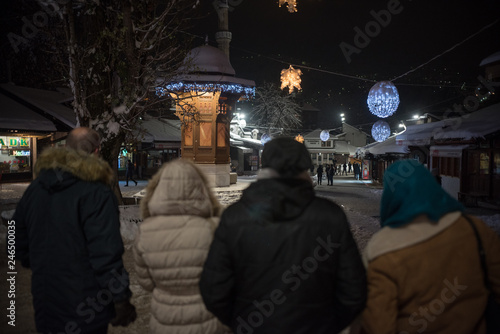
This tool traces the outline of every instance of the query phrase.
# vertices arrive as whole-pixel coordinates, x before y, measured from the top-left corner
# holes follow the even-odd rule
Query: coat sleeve
[[[8,224],[8,232],[14,228],[14,232],[15,240],[14,246],[15,258],[18,259],[23,267],[30,268],[29,253],[29,245],[28,232],[26,222],[26,217],[25,198],[27,194],[25,193],[23,197],[16,207],[16,210],[11,220]],[[8,248],[11,246],[7,241],[7,253],[11,255],[12,248]],[[10,235],[7,233],[7,237]]]
[[[500,238],[498,234],[490,228],[483,222],[475,219],[483,244],[483,246],[485,253],[486,264],[488,269],[488,280],[493,294],[498,303],[500,303]]]
[[[211,245],[201,276],[199,285],[201,294],[206,307],[212,313],[225,325],[230,326],[234,301],[234,269],[227,243],[228,233],[226,224],[224,222],[224,214],[219,225],[215,232],[214,239]]]
[[[373,334],[392,333],[396,333],[397,326],[396,322],[398,313],[397,296],[398,292],[396,282],[390,276],[384,268],[394,268],[394,266],[387,263],[387,260],[382,256],[369,263],[367,272],[368,284],[368,297],[366,307],[363,312],[362,317],[363,328],[365,333]]]
[[[144,289],[151,292],[155,288],[155,284],[150,274],[148,265],[145,262],[143,256],[144,252],[141,245],[142,239],[140,232],[134,243],[133,253],[134,259],[134,263],[139,283]]]
[[[345,214],[343,214],[344,228],[340,242],[338,266],[336,277],[335,299],[335,303],[337,322],[343,328],[347,327],[364,309],[367,295],[366,278],[366,273],[358,249],[351,232]]]
[[[82,212],[88,212],[83,217],[83,230],[87,243],[87,248],[90,262],[99,285],[104,289],[108,289],[113,295],[114,302],[118,302],[129,299],[131,295],[129,287],[129,276],[123,265],[122,256],[124,252],[123,242],[121,238],[118,205],[116,198],[110,189],[106,187],[106,189],[95,192],[91,198],[87,198],[83,204]]]

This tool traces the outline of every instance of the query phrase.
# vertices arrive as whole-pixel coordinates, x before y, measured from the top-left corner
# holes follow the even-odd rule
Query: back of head
[[[312,165],[310,154],[304,144],[301,143],[291,138],[280,137],[272,140],[266,143],[262,155],[262,168],[270,168],[276,171],[282,177],[294,177],[305,171],[310,169]]]
[[[95,152],[99,149],[100,141],[100,137],[98,133],[94,130],[86,127],[80,127],[72,130],[69,134],[66,140],[66,146],[75,150],[83,151],[90,154]]]
[[[415,160],[402,160],[391,165],[384,174],[384,188],[381,203],[381,225],[395,227],[409,223],[418,216],[424,214],[432,221],[436,222],[445,214],[455,211],[463,211],[463,205],[453,198],[437,183],[435,178],[427,168]]]

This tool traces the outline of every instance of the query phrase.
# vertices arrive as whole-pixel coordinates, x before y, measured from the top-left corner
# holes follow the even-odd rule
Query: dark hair
[[[302,172],[311,168],[312,164],[310,154],[304,144],[301,143],[291,138],[279,137],[268,142],[264,145],[264,149],[262,155],[262,168],[271,168],[278,172],[283,177],[294,177]]]

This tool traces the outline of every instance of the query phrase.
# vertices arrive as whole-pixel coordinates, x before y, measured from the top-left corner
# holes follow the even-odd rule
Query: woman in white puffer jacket
[[[202,334],[225,333],[223,326],[204,306],[198,286],[201,273],[221,212],[221,207],[212,192],[203,173],[192,163],[180,158],[164,165],[150,181],[146,189],[146,195],[141,204],[143,221],[139,228],[139,234],[134,243],[134,259],[139,282],[144,289],[152,292],[150,327],[150,333],[189,334]]]

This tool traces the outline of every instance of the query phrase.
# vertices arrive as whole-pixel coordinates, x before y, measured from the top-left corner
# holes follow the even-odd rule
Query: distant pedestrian
[[[108,324],[126,326],[137,318],[135,308],[130,302],[129,276],[123,265],[122,257],[124,250],[121,234],[117,200],[110,186],[114,178],[113,171],[108,163],[99,157],[100,138],[98,133],[90,128],[80,127],[71,131],[66,140],[66,147],[46,148],[38,158],[34,169],[35,179],[26,190],[17,206],[13,219],[16,233],[15,256],[23,266],[31,269],[31,289],[37,333],[59,333],[104,334],[108,332]]]
[[[353,168],[354,172],[354,176],[356,180],[359,180],[361,171],[359,163],[355,162]]]
[[[341,166],[343,166],[342,175],[345,175],[343,174],[347,175],[347,164],[345,163]]]
[[[348,173],[350,174],[352,171],[352,165],[350,161],[349,160],[348,167]]]
[[[198,287],[200,274],[213,238],[213,233],[220,219],[221,207],[211,190],[204,174],[191,161],[177,159],[163,165],[148,184],[145,197],[141,203],[142,217],[144,221],[139,227],[140,232],[134,243],[134,260],[139,284],[148,291],[152,292],[149,333],[177,333],[208,334],[223,333],[223,325],[205,308]]]
[[[126,185],[124,186],[128,186],[129,179],[134,182],[137,187],[137,181],[133,179],[135,168],[134,169],[134,164],[129,160],[127,161],[126,172]]]
[[[311,163],[310,155],[305,145],[290,138],[277,138],[267,143],[262,154],[262,169],[257,180],[244,190],[240,200],[225,210],[222,216],[201,275],[200,290],[207,308],[236,333],[300,333],[323,334],[338,333],[348,326],[363,308],[367,289],[365,272],[345,214],[341,208],[333,202],[316,196],[308,170]]]
[[[328,186],[330,182],[329,181],[329,176],[331,168],[331,166],[327,164],[325,170],[325,175],[327,180],[327,184]]]
[[[318,181],[318,185],[321,185],[322,181],[323,173],[323,166],[321,165],[319,165],[317,169],[317,175]]]
[[[369,334],[388,333],[486,333],[484,314],[489,292],[497,302],[500,298],[500,237],[478,218],[464,214],[464,207],[441,187],[425,166],[414,160],[402,160],[391,165],[384,174],[384,188],[381,201],[381,230],[374,235],[366,247],[364,256],[367,272],[369,295],[362,319],[364,330]],[[488,275],[483,271],[479,249],[479,240],[485,252],[485,265]],[[485,285],[487,281],[490,286],[489,290]]]
[[[333,177],[335,173],[335,168],[332,164],[332,166],[328,172],[327,175],[328,183],[329,185],[333,185]]]

